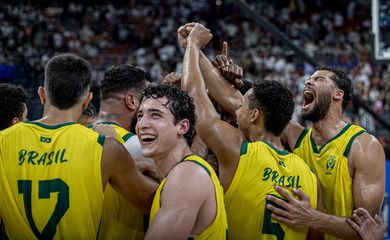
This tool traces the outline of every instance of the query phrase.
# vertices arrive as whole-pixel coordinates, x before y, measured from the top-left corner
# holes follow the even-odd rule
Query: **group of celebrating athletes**
[[[227,43],[223,47],[222,53],[211,62],[201,51],[213,37],[210,31],[200,23],[189,23],[178,28],[178,40],[185,51],[181,76],[173,73],[160,84],[149,83],[146,74],[139,68],[127,65],[114,66],[107,70],[97,94],[91,94],[92,74],[90,63],[80,57],[70,54],[62,54],[54,57],[46,64],[44,85],[37,90],[45,110],[42,118],[36,121],[26,121],[26,97],[6,98],[1,105],[14,105],[17,98],[20,103],[5,120],[4,129],[0,133],[0,216],[6,237],[10,239],[59,239],[63,238],[86,239],[228,239],[383,239],[385,227],[378,215],[383,201],[385,178],[385,158],[383,149],[377,140],[361,127],[347,123],[342,119],[343,109],[351,99],[352,89],[351,81],[344,72],[332,68],[320,67],[306,80],[303,95],[302,117],[311,122],[311,128],[307,129],[290,120],[294,110],[293,98],[289,90],[277,81],[258,79],[244,95],[238,89],[242,84],[243,71],[227,57]],[[221,110],[235,116],[236,126],[221,119]],[[6,96],[1,88],[18,88],[3,84],[0,88],[0,98]],[[218,169],[213,168],[212,159],[217,159]],[[93,104],[101,96],[101,104]]]

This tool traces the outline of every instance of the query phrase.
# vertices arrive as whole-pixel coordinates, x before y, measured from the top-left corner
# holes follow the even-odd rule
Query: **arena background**
[[[293,118],[304,124],[299,116],[301,101],[301,93],[304,81],[317,65],[325,65],[338,67],[349,72],[355,88],[353,100],[345,112],[345,118],[348,122],[359,124],[379,139],[385,149],[387,159],[390,158],[390,1],[386,0],[337,0],[273,0],[253,1],[191,0],[177,1],[173,0],[159,1],[155,0],[143,1],[85,1],[81,2],[59,1],[41,1],[9,1],[0,3],[0,82],[9,82],[21,85],[29,92],[29,119],[34,120],[42,116],[42,110],[37,93],[37,87],[43,83],[43,70],[47,61],[57,53],[70,52],[83,56],[90,61],[94,69],[94,79],[100,80],[106,68],[114,64],[128,63],[142,67],[150,76],[153,81],[160,81],[169,71],[181,72],[181,64],[183,52],[178,45],[176,31],[179,26],[187,22],[201,22],[211,29],[214,36],[211,45],[205,50],[210,59],[220,52],[222,41],[227,41],[229,45],[229,57],[244,68],[244,80],[251,81],[256,78],[265,78],[278,80],[290,88],[295,97],[296,111]],[[390,191],[390,162],[387,160],[386,190],[383,218],[388,226],[389,220],[388,194]]]

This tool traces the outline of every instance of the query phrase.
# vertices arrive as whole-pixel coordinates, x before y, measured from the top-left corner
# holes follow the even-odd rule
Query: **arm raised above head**
[[[236,110],[238,109],[241,101],[242,95],[238,89],[232,84],[225,79],[222,75],[219,69],[215,67],[205,55],[201,53],[199,62],[201,71],[206,85],[210,95],[222,106],[225,110],[234,115]],[[232,66],[234,69],[234,65],[230,65],[222,69],[226,69]]]
[[[199,58],[199,66],[204,79],[204,82],[207,87],[209,93],[225,110],[234,115],[236,109],[238,109],[241,99],[242,95],[236,87],[225,79],[216,65],[222,65],[226,67],[231,64],[227,58],[220,58],[219,57],[220,61],[216,60],[214,61],[215,65],[200,51]],[[196,23],[188,23],[182,26],[178,30],[178,40],[182,48],[186,49],[188,45],[188,38],[192,29],[194,28]],[[223,45],[222,55],[227,56],[227,45],[226,41]],[[242,85],[242,81],[237,79],[238,85]],[[221,70],[225,69],[226,72],[228,68],[222,68]],[[241,76],[242,74],[242,67],[241,69]]]
[[[182,88],[190,93],[189,94],[194,100],[196,113],[197,117],[196,130],[200,137],[215,154],[222,168],[227,169],[230,174],[229,178],[232,178],[238,163],[241,145],[244,140],[243,134],[237,129],[225,122],[221,120],[219,115],[212,104],[207,94],[202,73],[199,67],[200,47],[205,45],[209,41],[210,33],[202,25],[197,25],[192,29],[188,38],[185,56],[183,61]],[[224,185],[225,191],[227,186]]]

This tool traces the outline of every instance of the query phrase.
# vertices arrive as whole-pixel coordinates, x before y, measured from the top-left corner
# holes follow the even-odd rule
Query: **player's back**
[[[308,229],[304,229],[299,231],[294,231],[286,226],[278,223],[271,219],[271,212],[266,208],[266,204],[273,204],[265,198],[269,194],[280,196],[274,188],[276,184],[291,192],[291,188],[301,189],[310,196],[311,205],[315,208],[317,203],[317,183],[314,175],[302,160],[297,156],[286,151],[280,151],[276,149],[271,145],[265,142],[261,141],[250,143],[245,141],[242,145],[241,151],[241,155],[237,169],[229,188],[225,194],[225,203],[229,229],[229,239],[306,239]]]
[[[102,211],[103,193],[101,171],[101,161],[104,137],[81,125],[73,123],[67,123],[51,126],[33,122],[17,124],[10,128],[0,132],[0,203],[0,215],[4,222],[7,234],[10,239],[63,239],[67,238],[76,239],[96,239]]]

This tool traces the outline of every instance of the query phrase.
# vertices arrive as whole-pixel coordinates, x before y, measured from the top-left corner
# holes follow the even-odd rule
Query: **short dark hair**
[[[75,105],[91,84],[92,72],[90,64],[84,59],[72,54],[61,54],[50,59],[46,66],[45,73],[45,86],[46,92],[51,104],[60,109],[68,109]]]
[[[256,80],[253,84],[253,91],[252,95],[249,99],[250,108],[255,108],[259,109],[263,112],[264,116],[264,121],[265,129],[270,132],[276,136],[280,136],[280,135],[291,119],[292,115],[294,111],[294,104],[293,97],[290,91],[284,86],[280,83],[274,80]]]
[[[21,119],[22,116],[25,109],[23,103],[26,104],[27,100],[27,94],[25,90],[21,87],[10,84],[0,84],[0,131],[10,126],[14,117]]]
[[[339,89],[343,90],[344,94],[343,98],[342,107],[344,110],[352,98],[353,88],[351,80],[345,72],[341,70],[331,67],[330,67],[321,66],[316,68],[317,71],[324,70],[329,71],[335,73],[330,77]]]
[[[240,87],[242,88],[239,88],[240,93],[243,95],[249,90],[252,88],[252,81],[247,80],[243,79],[242,82],[243,80],[243,86]]]
[[[98,116],[98,115],[100,111],[101,102],[100,83],[98,80],[94,80],[91,85],[90,92],[92,92],[93,96],[90,102],[89,103],[87,108],[83,111],[83,115],[85,115],[91,118]]]
[[[180,89],[174,86],[162,85],[155,86],[150,86],[144,90],[141,96],[141,102],[145,100],[150,98],[157,99],[165,97],[169,100],[166,105],[169,109],[173,115],[175,120],[174,124],[178,123],[181,119],[188,119],[190,124],[187,132],[184,136],[189,146],[193,145],[192,144],[195,131],[195,124],[196,120],[195,111],[195,107],[192,99],[187,92]]]
[[[149,79],[147,73],[140,68],[126,64],[122,65],[112,66],[106,70],[104,77],[101,83],[101,88],[102,98],[104,99],[108,98],[110,93],[116,93],[121,92],[125,90],[134,89],[140,92],[146,88],[146,83]]]

